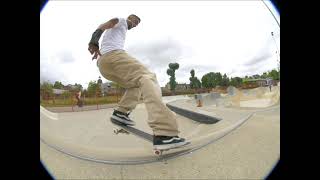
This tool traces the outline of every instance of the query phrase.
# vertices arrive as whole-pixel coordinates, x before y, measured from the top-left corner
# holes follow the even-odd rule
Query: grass
[[[40,105],[44,107],[59,107],[72,106],[76,105],[77,101],[74,97],[73,99],[69,98],[67,99],[59,98],[59,99],[52,100],[54,99],[46,100],[41,100]],[[121,96],[117,97],[118,96],[104,96],[106,97],[90,98],[82,98],[83,102],[84,100],[84,105],[95,105],[99,104],[99,105],[103,104],[107,104],[118,103],[119,99],[120,101]]]
[[[54,101],[51,97],[49,100],[42,100],[40,101],[40,105],[44,107],[61,107],[74,106],[77,104],[77,100],[73,97],[72,100],[70,97],[65,99],[62,97],[58,98],[55,98]],[[95,97],[90,98],[88,97],[84,98],[82,97],[83,102],[84,100],[84,105],[97,105],[118,103],[120,100],[122,96],[122,95],[117,96],[115,95],[112,95],[108,96],[95,98]],[[176,92],[175,95],[186,95],[190,97],[194,96],[195,92],[192,90],[188,90],[186,91]],[[173,95],[171,92],[169,93],[163,93],[163,96]],[[206,91],[201,90],[203,91],[202,93]]]

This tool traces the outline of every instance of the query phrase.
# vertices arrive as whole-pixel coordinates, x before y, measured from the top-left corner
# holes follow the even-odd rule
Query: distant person
[[[114,18],[100,25],[92,35],[88,49],[93,56],[92,60],[100,56],[97,61],[97,65],[102,76],[107,79],[117,83],[126,89],[126,91],[119,103],[117,108],[113,113],[111,118],[124,124],[131,126],[135,125],[135,122],[130,119],[129,115],[139,102],[140,97],[143,96],[144,102],[146,106],[148,114],[148,125],[153,129],[153,144],[156,149],[167,149],[181,146],[187,144],[184,138],[181,138],[177,135],[180,133],[176,119],[176,115],[170,110],[166,106],[162,101],[162,96],[161,89],[157,80],[156,74],[150,71],[136,59],[128,54],[124,49],[124,45],[127,31],[137,26],[141,21],[137,15],[132,14],[125,19],[123,18]],[[104,31],[105,33],[101,42],[101,48],[99,51],[99,40]]]
[[[83,103],[81,99],[81,91],[80,91],[77,93],[76,94],[77,103],[78,107],[82,107],[83,105]]]
[[[272,79],[271,78],[267,78],[266,83],[269,87],[271,93],[272,85]]]

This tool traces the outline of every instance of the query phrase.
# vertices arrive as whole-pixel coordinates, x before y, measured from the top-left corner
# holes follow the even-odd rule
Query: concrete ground
[[[280,158],[280,104],[262,108],[225,108],[209,106],[196,108],[194,104],[186,103],[186,97],[165,99],[165,102],[198,112],[224,119],[216,124],[207,125],[201,124],[184,117],[178,115],[178,121],[182,135],[192,142],[191,153],[166,160],[157,161],[157,157],[152,154],[150,143],[130,135],[115,135],[111,132],[113,127],[107,119],[112,112],[113,108],[79,112],[66,112],[57,114],[44,111],[40,114],[40,158],[46,168],[55,179],[188,179],[262,179],[267,176]],[[153,133],[146,123],[146,110],[144,105],[140,104],[130,116],[137,121],[137,128]],[[77,158],[86,156],[92,159],[105,161],[100,163]],[[150,163],[133,165],[125,162],[137,162],[150,160]],[[118,162],[118,165],[107,163],[109,162]]]

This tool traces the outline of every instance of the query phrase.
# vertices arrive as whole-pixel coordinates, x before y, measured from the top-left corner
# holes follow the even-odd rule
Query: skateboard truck
[[[129,132],[123,129],[119,128],[118,129],[114,129],[113,131],[117,136],[119,133],[126,134],[131,134]]]
[[[154,154],[160,156],[162,155],[163,150],[160,150],[154,149]]]
[[[118,121],[111,118],[111,122],[118,127],[116,128],[114,128],[113,132],[116,134],[123,133],[129,135],[127,134],[131,134],[143,139],[153,144],[153,135],[150,134],[146,132],[140,130],[134,127],[130,126],[128,126],[119,122]],[[154,154],[158,156],[160,156],[162,155],[164,151],[169,151],[169,150],[178,148],[182,147],[181,145],[180,147],[176,147],[168,149],[153,149]],[[190,142],[187,142],[184,146],[188,144],[190,144]]]
[[[154,149],[154,154],[160,156],[162,155],[164,151],[167,151],[171,149],[158,150],[160,149]]]
[[[114,131],[114,134],[118,135],[119,133],[122,134],[127,134],[127,135],[131,133],[125,130],[126,129],[118,128],[114,128],[113,133]],[[164,153],[162,152],[167,150],[163,150],[153,149],[154,154],[158,156],[160,156]]]
[[[189,144],[191,143],[189,142],[188,142],[182,146],[178,147],[175,147],[167,149],[154,149],[154,154],[160,156],[162,155],[164,151],[168,151],[174,149],[180,148],[188,145]]]

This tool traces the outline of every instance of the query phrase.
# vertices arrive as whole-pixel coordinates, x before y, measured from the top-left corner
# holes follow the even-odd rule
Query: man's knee
[[[153,90],[157,96],[161,96],[162,94],[161,88],[158,82],[155,74],[153,73],[148,74],[142,75],[140,79],[139,78],[140,87],[142,87],[142,90],[146,90],[144,89],[147,88],[150,90]]]

